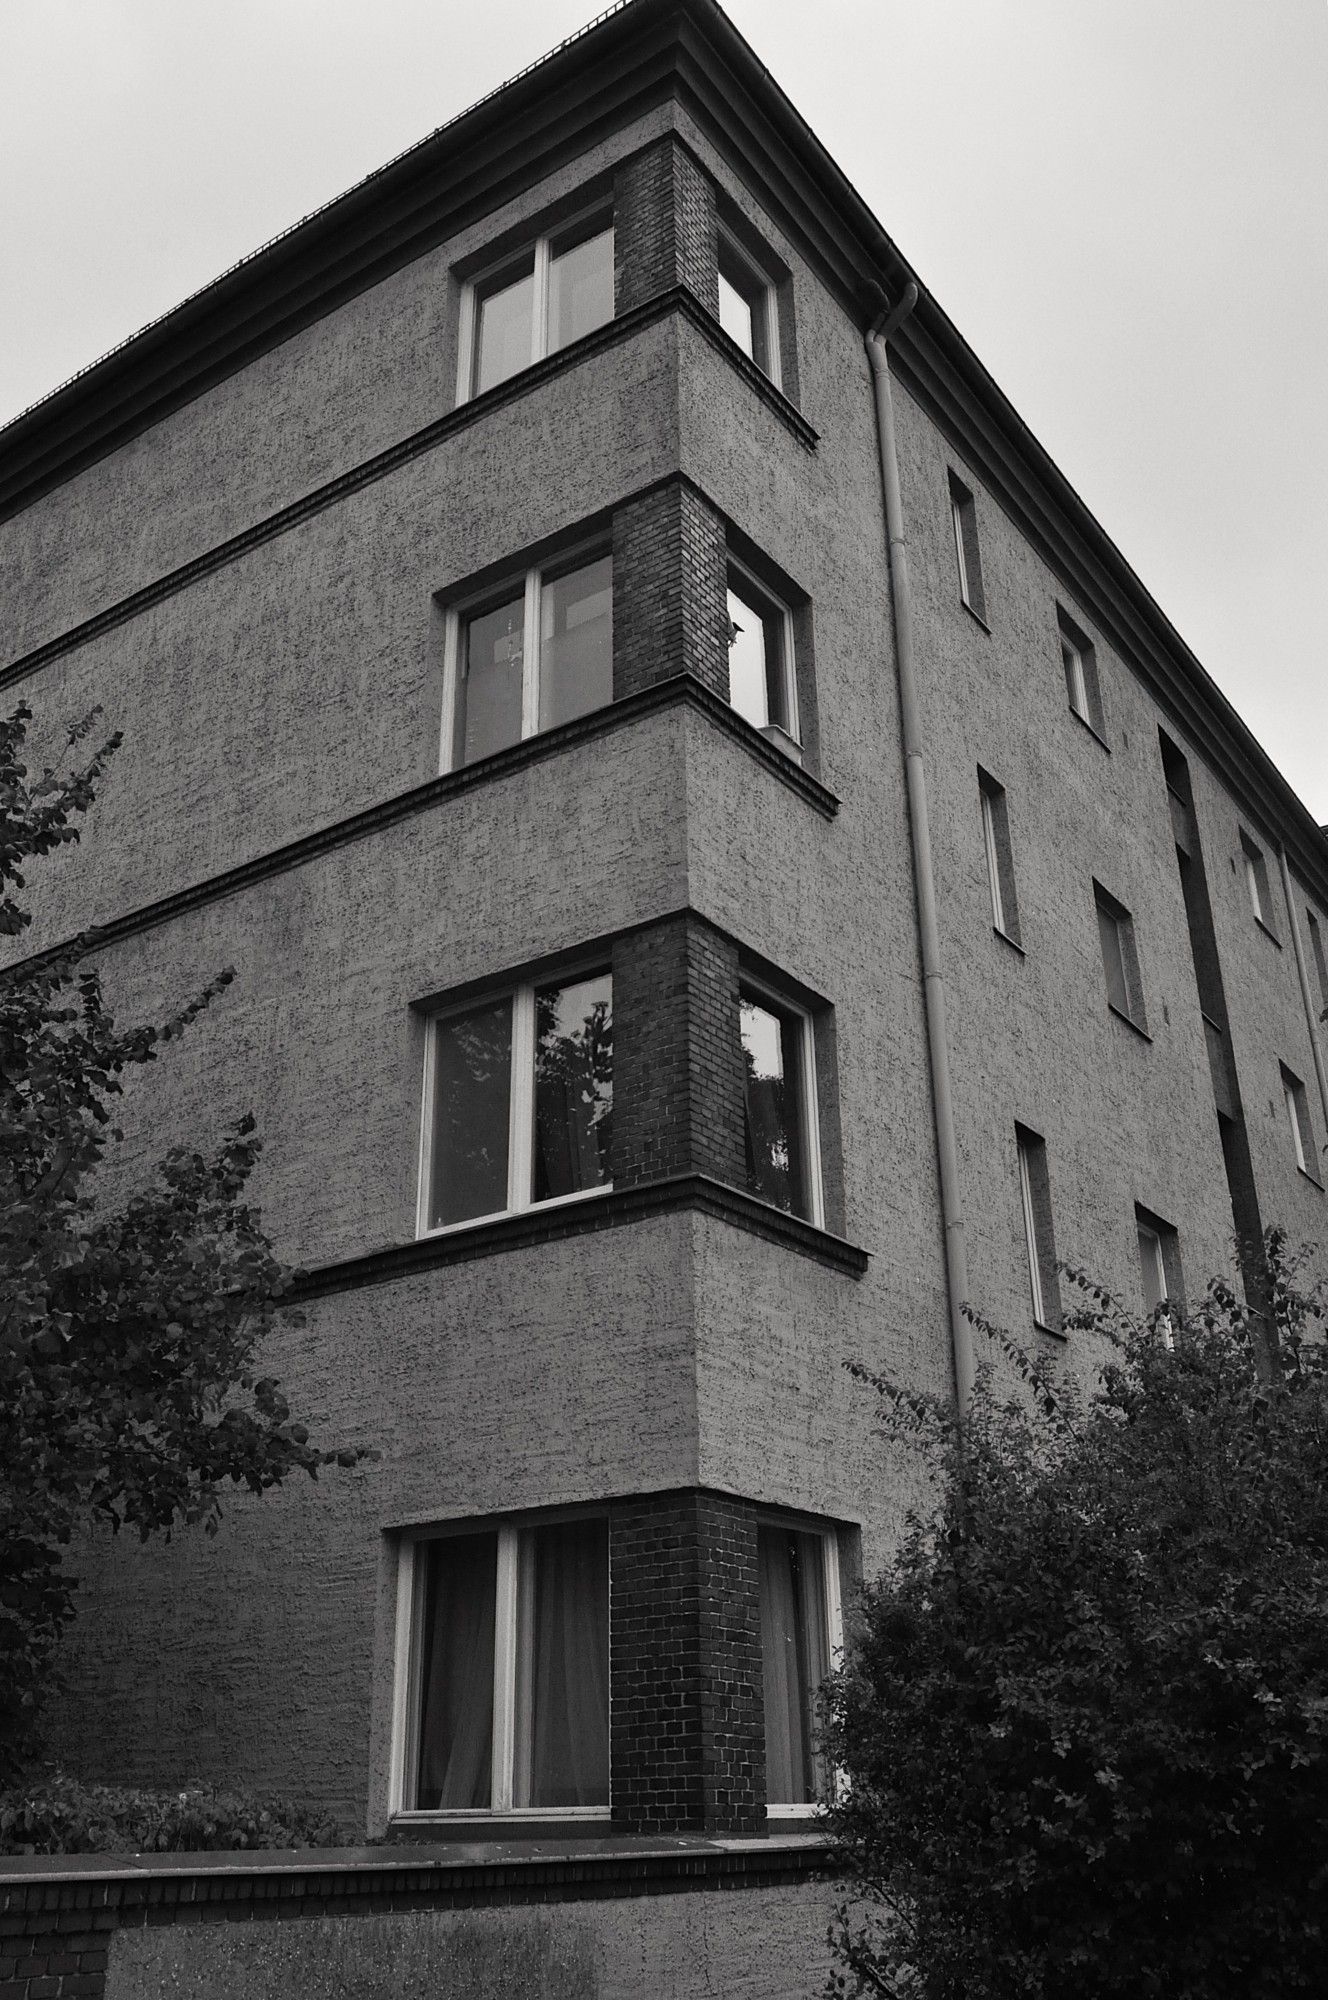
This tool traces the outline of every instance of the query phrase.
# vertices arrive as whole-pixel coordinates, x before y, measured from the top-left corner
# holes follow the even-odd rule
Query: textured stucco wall
[[[340,2000],[422,2000],[446,1993],[450,2000],[685,2000],[813,2000],[824,1991],[830,1963],[825,1937],[835,1898],[823,1885],[800,1885],[461,1912],[426,1912],[253,1924],[176,1925],[116,1932],[111,1943],[106,2000],[285,2000],[292,1994]]]

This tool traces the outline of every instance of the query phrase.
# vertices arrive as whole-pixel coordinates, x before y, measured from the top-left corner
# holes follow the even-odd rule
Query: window
[[[1144,1304],[1149,1313],[1167,1300],[1178,1305],[1183,1297],[1178,1235],[1174,1228],[1136,1203],[1135,1211],[1137,1240]],[[1166,1345],[1172,1345],[1170,1321],[1166,1318],[1161,1322]]]
[[[1062,1321],[1045,1142],[1039,1135],[1017,1124],[1016,1131],[1019,1182],[1028,1261],[1033,1318],[1036,1324],[1050,1331],[1060,1332]]]
[[[1325,957],[1325,951],[1321,927],[1315,913],[1307,908],[1306,912],[1311,943],[1318,981],[1321,1012],[1320,1019],[1328,1018],[1328,961]]]
[[[543,237],[463,288],[459,350],[458,402],[480,394],[612,319],[614,311],[614,235],[611,221],[602,214]]]
[[[609,1573],[607,1521],[580,1517],[462,1530],[406,1540],[401,1547],[398,1611],[399,1683],[393,1749],[393,1799],[397,1811],[455,1814],[536,1813],[571,1818],[609,1817]]]
[[[994,928],[1013,943],[1020,943],[1019,925],[1005,789],[979,767],[978,774],[981,817],[993,923]]]
[[[816,1694],[832,1667],[841,1642],[837,1547],[833,1531],[813,1530],[783,1520],[758,1522],[758,1564],[764,1692],[767,1800],[772,1817],[792,1817],[805,1812],[826,1796],[828,1771],[816,1745]]]
[[[746,1185],[750,1194],[777,1207],[823,1227],[812,1032],[811,1020],[802,1011],[760,989],[743,989],[740,999],[740,1031],[744,1062],[744,1124]]]
[[[780,382],[779,332],[776,289],[770,280],[740,248],[726,230],[720,228],[718,242],[719,320],[724,329],[777,387]]]
[[[529,985],[437,1015],[429,1024],[426,1061],[419,1232],[423,1234],[549,1202],[605,1191],[611,1186],[612,1074],[612,981],[607,970],[566,976],[556,983]]]
[[[962,602],[985,624],[986,614],[975,502],[973,494],[951,471],[948,476],[953,530],[961,598]]]
[[[1094,644],[1058,604],[1057,613],[1059,637],[1069,705],[1073,713],[1100,737],[1104,735],[1104,721]]]
[[[443,769],[456,769],[611,702],[613,694],[612,557],[604,553],[587,560],[584,553],[562,566],[530,569],[522,578],[478,602],[449,610],[445,627]]]
[[[790,612],[740,566],[730,562],[727,589],[730,701],[733,708],[799,760],[793,620]]]
[[[1095,880],[1093,886],[1102,958],[1109,1007],[1146,1033],[1146,1020],[1132,918],[1127,910]]]
[[[1317,1183],[1319,1178],[1317,1170],[1317,1158],[1309,1112],[1308,1098],[1303,1082],[1284,1065],[1280,1065],[1284,1099],[1291,1131],[1295,1160],[1299,1170]]]
[[[1257,922],[1271,935],[1277,936],[1272,919],[1273,909],[1266,860],[1262,851],[1254,841],[1242,831],[1240,841],[1246,883],[1252,910]]]

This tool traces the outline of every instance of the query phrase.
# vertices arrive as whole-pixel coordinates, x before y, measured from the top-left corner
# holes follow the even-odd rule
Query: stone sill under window
[[[867,1273],[870,1252],[709,1176],[690,1173],[588,1196],[584,1200],[541,1205],[469,1227],[457,1227],[303,1272],[293,1286],[293,1302],[403,1279],[428,1270],[517,1249],[630,1224],[657,1215],[683,1212],[704,1213],[858,1280]]]
[[[1112,1002],[1108,1000],[1108,1011],[1116,1019],[1120,1021],[1144,1042],[1151,1044],[1153,1039],[1147,1030],[1134,1018]]]
[[[1111,746],[1091,720],[1081,714],[1078,710],[1071,706],[1068,711],[1076,721],[1098,744],[1107,754],[1111,754]]]
[[[977,611],[967,598],[960,596],[960,604],[968,614],[988,636],[991,636],[991,628],[983,614]]]
[[[992,929],[994,935],[1023,959],[1026,955],[1025,949],[1020,942],[1007,931],[997,925],[993,924]]]
[[[1320,1192],[1324,1192],[1323,1182],[1309,1169],[1298,1164],[1297,1169],[1298,1174],[1304,1178]]]
[[[1258,927],[1278,949],[1282,950],[1282,942],[1276,933],[1266,921],[1255,912],[1254,919]]]
[[[1067,1334],[1064,1326],[1054,1327],[1041,1320],[1034,1319],[1033,1325],[1036,1332],[1060,1343],[1065,1343],[1067,1339]]]

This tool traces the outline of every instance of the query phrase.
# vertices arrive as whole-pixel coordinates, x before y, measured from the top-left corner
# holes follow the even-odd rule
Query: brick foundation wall
[[[614,696],[619,699],[681,672],[691,673],[726,702],[729,698],[726,539],[723,518],[690,486],[677,479],[649,491],[616,510],[613,519],[613,570]]]
[[[760,1832],[765,1826],[764,1729],[755,1512],[749,1505],[711,1493],[652,1496],[613,1508],[610,1518],[613,1819],[616,1826],[635,1832]]]
[[[740,1187],[744,1179],[743,1070],[738,1011],[738,956],[735,944],[692,915],[681,915],[619,939],[613,951],[615,1100],[613,1150],[613,1182],[622,1188],[673,1174],[700,1172]]]
[[[715,189],[696,161],[671,135],[629,159],[617,170],[614,189],[615,259],[615,311],[618,315],[676,285],[686,285],[712,313],[718,314],[718,274]]]

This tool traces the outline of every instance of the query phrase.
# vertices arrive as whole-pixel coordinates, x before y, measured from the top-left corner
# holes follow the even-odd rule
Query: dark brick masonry
[[[631,157],[616,171],[614,190],[615,257],[615,312],[620,314],[679,283],[686,286],[713,313],[719,312],[715,187],[693,157],[671,135]]]
[[[753,1833],[765,1829],[764,1729],[755,1511],[747,1503],[693,1490],[618,1504],[610,1512],[611,1620],[611,1737],[613,1820],[623,1831]]]
[[[618,700],[679,673],[689,672],[725,702],[729,698],[726,528],[723,518],[690,484],[678,479],[650,490],[615,510],[612,530],[613,560],[614,697]]]

